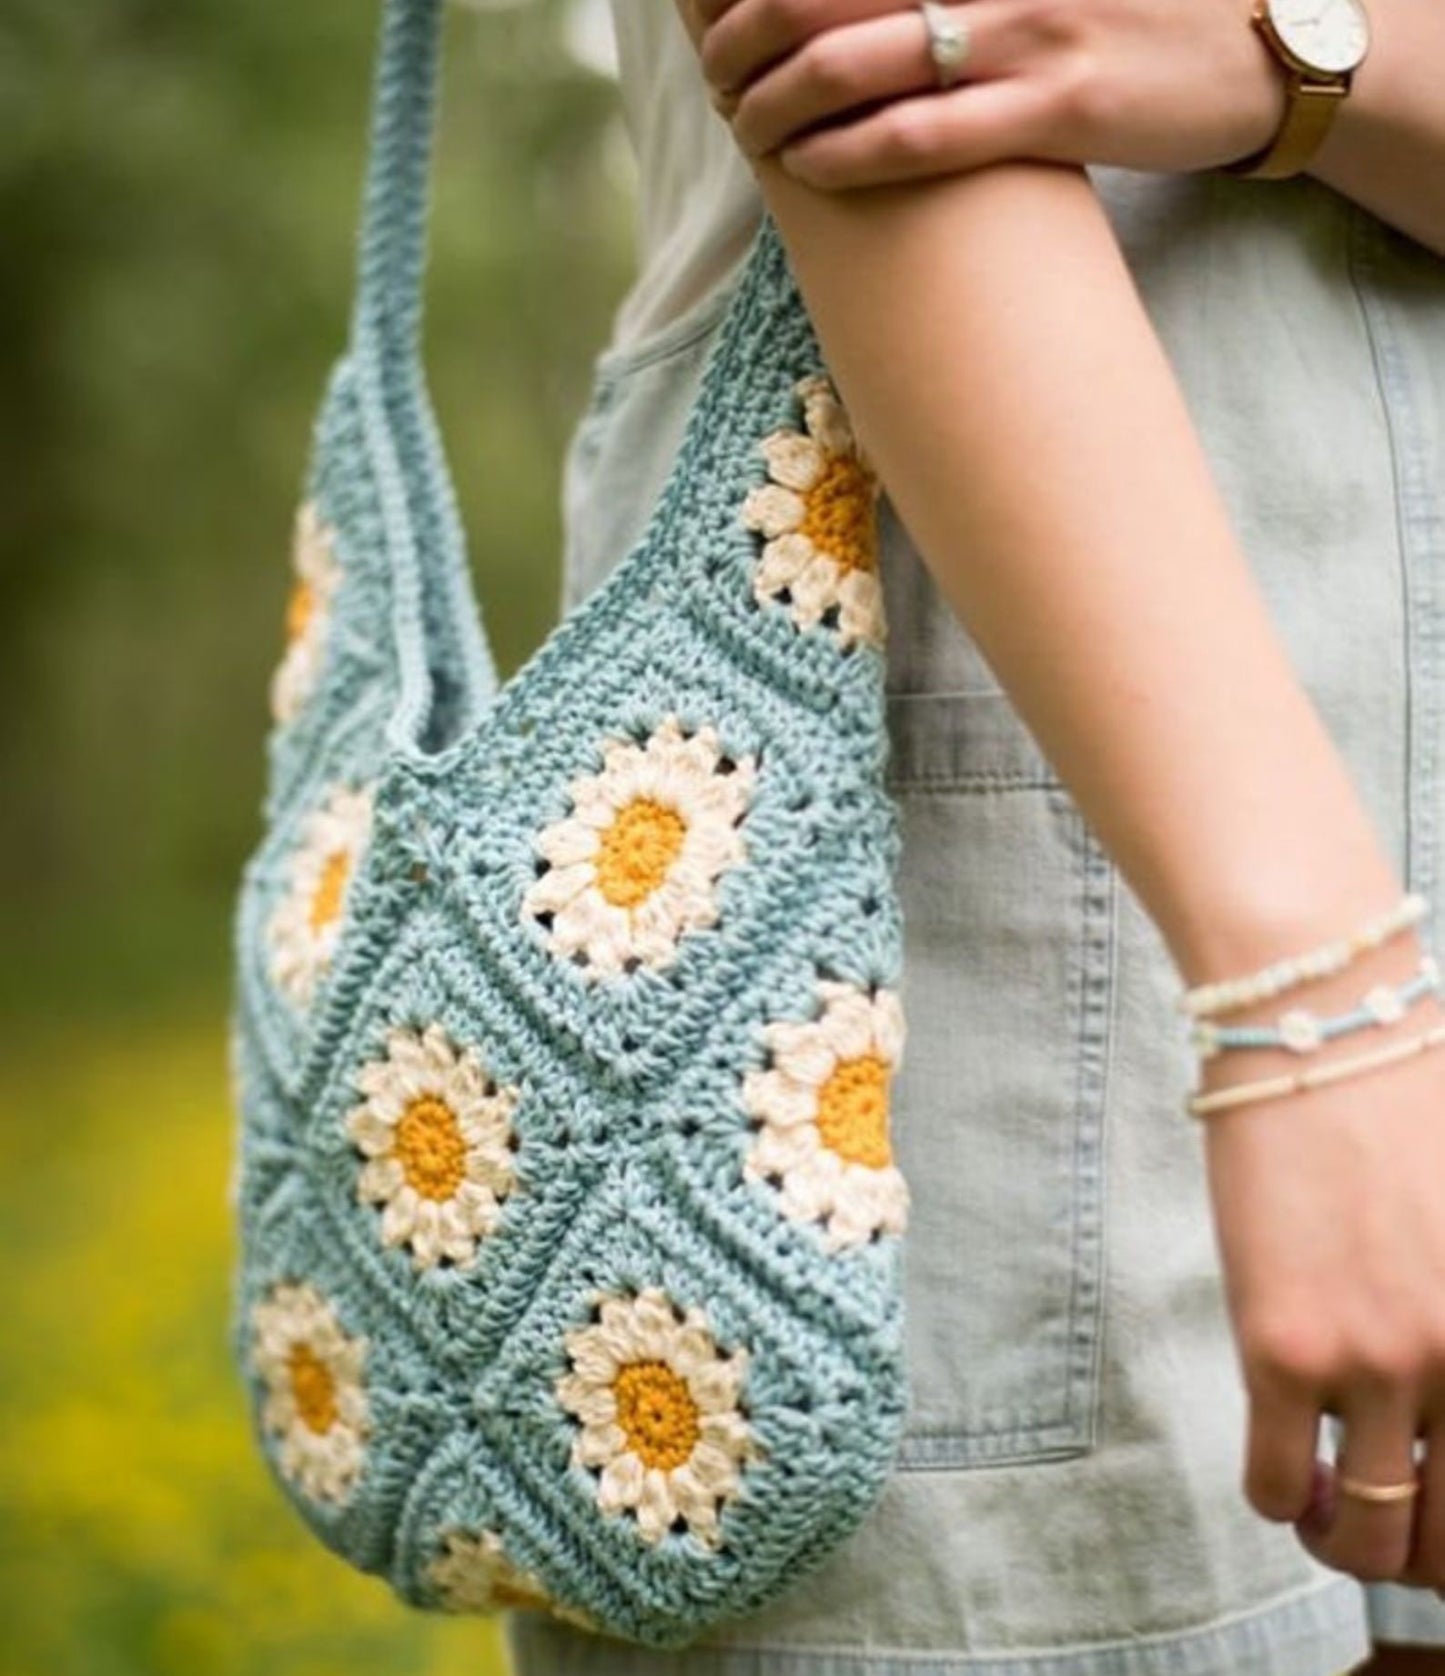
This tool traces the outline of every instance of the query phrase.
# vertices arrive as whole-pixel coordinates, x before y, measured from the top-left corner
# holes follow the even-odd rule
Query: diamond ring
[[[918,0],[927,31],[929,54],[937,70],[940,87],[948,88],[959,79],[958,72],[968,53],[969,37],[967,26],[960,20],[955,19],[950,10],[935,0]]]

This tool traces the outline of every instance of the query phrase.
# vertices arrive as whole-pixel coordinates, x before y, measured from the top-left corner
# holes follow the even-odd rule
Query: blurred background
[[[290,529],[323,380],[344,339],[377,0],[250,6],[216,0],[0,0],[0,785],[0,1676],[364,1676],[368,1671],[502,1676],[506,1663],[489,1622],[414,1614],[320,1548],[281,1499],[253,1446],[223,1338],[233,1240],[225,1193],[231,1143],[225,1061],[232,900],[243,861],[259,837],[266,699],[288,591]],[[450,7],[429,300],[429,366],[498,660],[510,672],[544,636],[558,611],[561,457],[632,266],[634,176],[618,102],[605,0],[459,0]]]

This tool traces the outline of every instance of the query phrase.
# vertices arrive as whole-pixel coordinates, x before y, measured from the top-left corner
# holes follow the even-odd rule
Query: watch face
[[[1342,72],[1354,69],[1363,59],[1368,43],[1368,24],[1361,0],[1270,0],[1269,9],[1270,20],[1287,49],[1310,69],[1324,73]]]

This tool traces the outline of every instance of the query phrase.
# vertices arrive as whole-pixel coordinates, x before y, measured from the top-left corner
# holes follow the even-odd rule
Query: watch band
[[[1308,81],[1297,70],[1289,73],[1287,110],[1279,128],[1269,145],[1253,154],[1222,166],[1225,172],[1252,178],[1283,178],[1299,173],[1324,139],[1348,89],[1348,80]]]
[[[1300,173],[1325,137],[1353,81],[1353,69],[1333,73],[1317,70],[1297,59],[1277,33],[1271,13],[1270,0],[1254,0],[1249,22],[1272,58],[1280,65],[1286,75],[1286,109],[1277,131],[1269,143],[1254,153],[1220,166],[1223,172],[1254,178],[1283,178]]]

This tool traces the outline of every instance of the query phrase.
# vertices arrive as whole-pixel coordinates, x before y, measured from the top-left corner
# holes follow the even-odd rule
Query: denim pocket
[[[1079,1454],[1093,1446],[1098,1403],[1105,1195],[1103,1131],[1114,981],[1115,867],[1003,691],[890,693],[891,784],[900,812],[904,842],[899,884],[905,923],[904,1003],[910,1030],[895,1089],[895,1147],[914,1199],[905,1255],[910,1410],[897,1463],[902,1469],[996,1464]]]
[[[604,348],[594,359],[592,387],[564,452],[561,493],[565,539],[562,567],[562,611],[577,605],[637,543],[654,512],[681,443],[709,351],[741,275],[741,270],[716,285],[693,307],[640,340]]]

